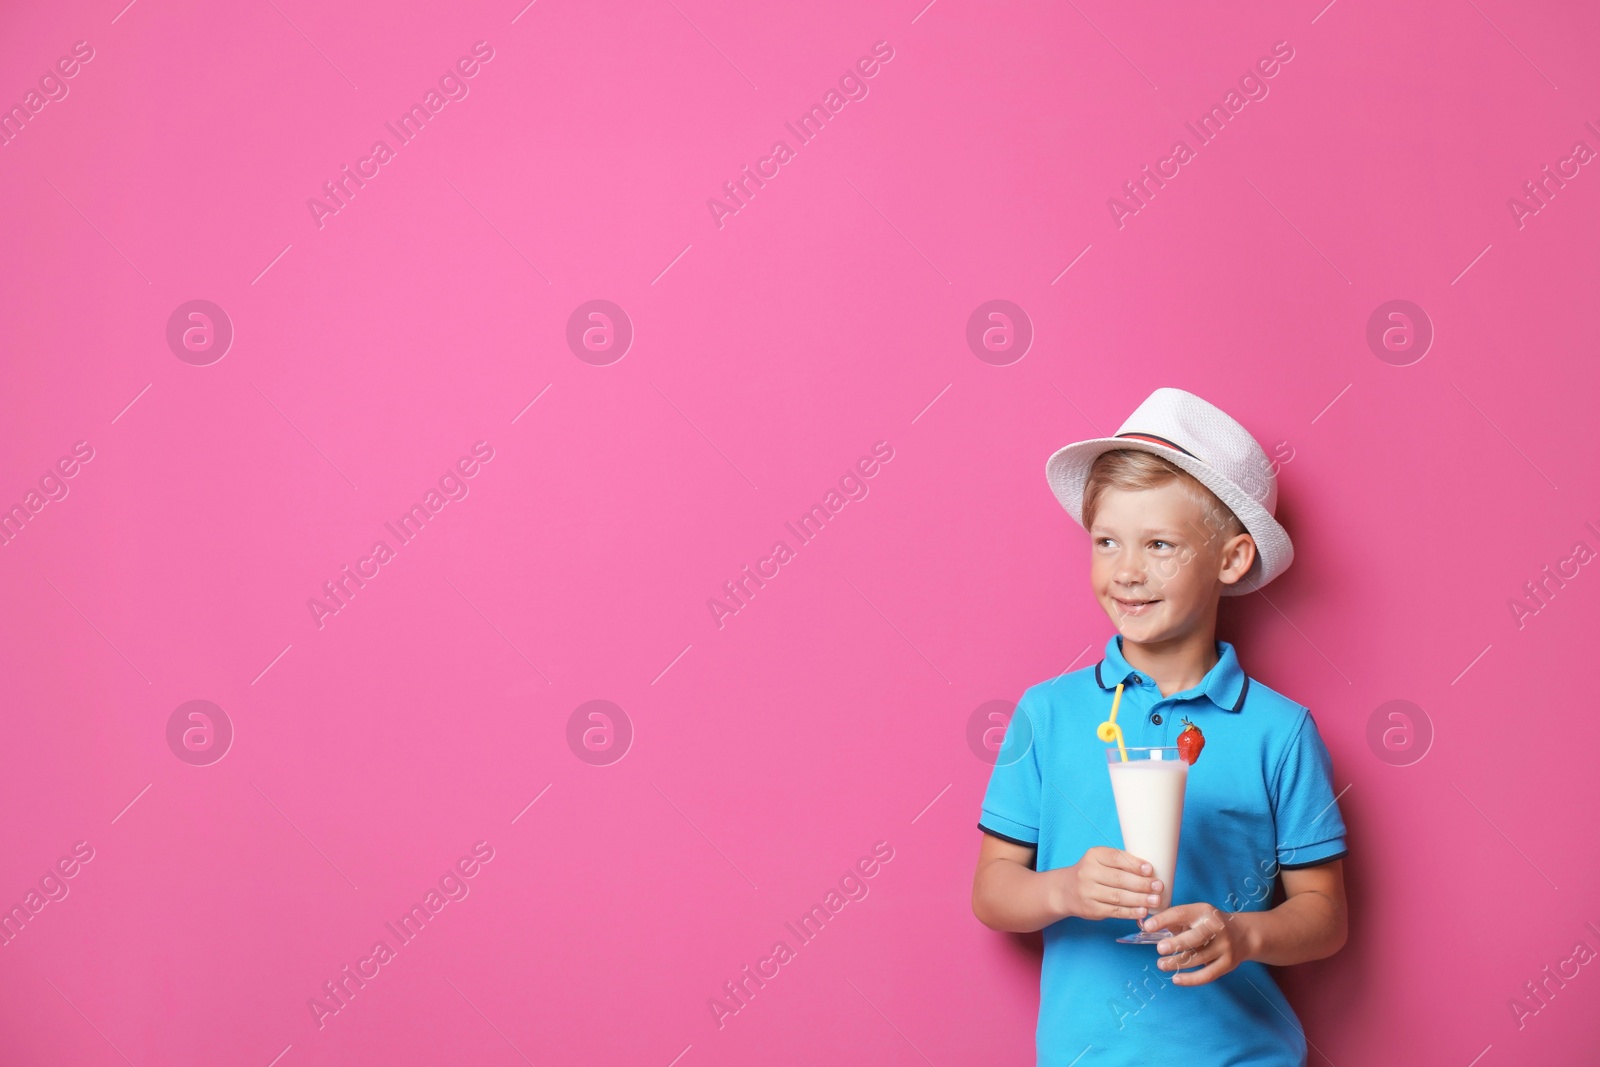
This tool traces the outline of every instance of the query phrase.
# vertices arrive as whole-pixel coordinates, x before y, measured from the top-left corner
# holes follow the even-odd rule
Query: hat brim
[[[1046,477],[1058,501],[1079,525],[1083,526],[1082,505],[1087,476],[1095,459],[1106,452],[1121,449],[1145,451],[1160,456],[1194,476],[1234,512],[1256,543],[1256,556],[1245,576],[1235,583],[1221,587],[1222,596],[1240,596],[1261,588],[1282,573],[1293,561],[1293,545],[1286,530],[1258,500],[1208,464],[1176,449],[1135,438],[1094,438],[1067,445],[1051,455],[1046,464]]]

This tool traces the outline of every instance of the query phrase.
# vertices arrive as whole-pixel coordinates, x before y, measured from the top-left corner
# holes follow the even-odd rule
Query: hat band
[[[1155,435],[1136,432],[1127,432],[1114,435],[1118,438],[1134,438],[1156,443],[1175,449],[1192,458],[1205,462],[1188,450],[1169,440]]]

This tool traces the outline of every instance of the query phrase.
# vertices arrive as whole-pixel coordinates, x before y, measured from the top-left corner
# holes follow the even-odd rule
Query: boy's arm
[[[973,887],[972,903],[974,914],[983,924],[998,931],[1035,932],[1065,917],[1142,919],[1148,912],[1148,905],[1159,903],[1160,882],[1149,877],[1152,867],[1123,851],[1102,846],[1089,849],[1076,865],[1040,872],[1033,869],[1037,847],[1025,846],[983,833]]]
[[[1247,957],[1269,965],[1286,966],[1331,956],[1344,946],[1347,935],[1347,909],[1341,859],[1309,868],[1279,870],[1287,899],[1269,911],[1234,914],[1234,924],[1243,923]]]
[[[1254,912],[1223,912],[1207,903],[1185,904],[1154,915],[1144,923],[1149,930],[1172,929],[1175,935],[1157,945],[1159,969],[1175,972],[1173,982],[1181,986],[1200,985],[1215,980],[1249,959],[1274,966],[1286,966],[1331,956],[1344,945],[1347,934],[1347,912],[1341,859],[1312,867],[1279,870],[1287,898],[1273,910]]]
[[[1060,918],[1055,912],[1049,878],[1033,869],[1037,848],[1020,845],[982,832],[980,852],[974,879],[972,902],[974,914],[984,925],[996,930],[1018,932],[1031,932],[1039,930]]]

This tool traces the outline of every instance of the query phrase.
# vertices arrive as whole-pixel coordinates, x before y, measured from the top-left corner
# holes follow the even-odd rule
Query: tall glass
[[[1150,915],[1171,905],[1188,768],[1177,747],[1126,747],[1126,760],[1120,747],[1113,745],[1107,751],[1109,772],[1125,851],[1152,865],[1154,878],[1162,882],[1159,907],[1150,909]],[[1173,934],[1167,930],[1147,932],[1142,930],[1116,940],[1124,944],[1154,944]]]

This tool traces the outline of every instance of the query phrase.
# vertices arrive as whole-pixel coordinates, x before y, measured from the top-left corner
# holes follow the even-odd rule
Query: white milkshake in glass
[[[1126,761],[1115,745],[1108,750],[1108,766],[1125,851],[1152,865],[1154,878],[1162,882],[1159,907],[1150,909],[1151,915],[1170,906],[1178,850],[1188,766],[1179,756],[1178,748],[1126,748]],[[1141,932],[1117,940],[1129,943],[1154,943],[1171,934],[1165,931]]]

